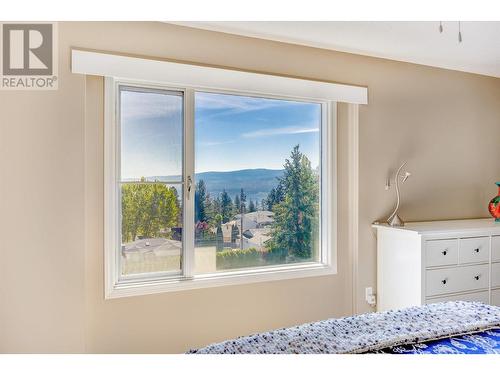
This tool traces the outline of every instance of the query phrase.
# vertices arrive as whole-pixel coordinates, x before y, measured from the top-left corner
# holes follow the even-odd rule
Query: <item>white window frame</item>
[[[322,116],[321,127],[321,197],[320,212],[321,218],[320,241],[320,259],[316,262],[306,262],[298,264],[272,266],[224,271],[210,274],[194,275],[194,191],[187,193],[187,176],[194,176],[194,95],[196,91],[224,93],[228,94],[252,96],[250,92],[240,92],[211,88],[180,87],[107,77],[105,81],[104,177],[105,226],[104,230],[105,246],[105,299],[173,291],[297,278],[337,274],[336,245],[337,232],[336,213],[337,190],[336,185],[336,102],[279,95],[264,95],[258,92],[252,95],[259,97],[320,103]],[[183,219],[183,268],[181,276],[173,276],[161,273],[122,276],[119,259],[121,252],[121,240],[119,178],[119,161],[120,156],[119,141],[118,94],[120,85],[171,91],[182,91],[184,98],[184,124]]]
[[[337,274],[337,141],[337,102],[368,104],[368,91],[366,87],[227,69],[162,60],[128,56],[73,48],[71,65],[72,73],[104,76],[105,80],[104,133],[104,227],[105,288],[104,293],[106,299],[181,290],[327,275]],[[183,276],[172,278],[160,273],[146,277],[131,276],[124,280],[119,279],[121,271],[117,258],[121,247],[119,211],[122,203],[118,201],[118,171],[117,166],[119,154],[117,121],[116,88],[118,83],[125,85],[184,91],[185,109],[193,106],[195,90],[226,93],[230,94],[322,103],[321,147],[322,151],[321,169],[321,257],[320,262],[265,267],[197,275],[192,275],[194,251],[183,251]],[[194,175],[194,115],[186,110],[184,121],[184,178]],[[183,246],[194,246],[194,230],[187,229],[194,226],[194,199],[183,198],[184,209]]]

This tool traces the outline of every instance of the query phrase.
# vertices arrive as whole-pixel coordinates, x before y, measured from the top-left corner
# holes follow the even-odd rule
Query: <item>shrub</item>
[[[216,265],[217,269],[229,269],[259,266],[263,261],[261,252],[254,248],[251,248],[243,250],[224,250],[216,253]]]
[[[288,251],[286,249],[274,248],[275,249],[270,249],[262,254],[262,256],[266,264],[278,264],[285,263],[287,258]]]

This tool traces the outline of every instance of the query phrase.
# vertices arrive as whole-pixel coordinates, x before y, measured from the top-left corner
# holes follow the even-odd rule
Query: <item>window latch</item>
[[[187,192],[188,192],[187,197],[189,200],[191,191],[192,185],[192,180],[191,176],[188,176],[187,179]]]

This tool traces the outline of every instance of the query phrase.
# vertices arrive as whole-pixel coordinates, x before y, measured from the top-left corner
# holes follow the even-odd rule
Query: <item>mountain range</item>
[[[266,198],[269,192],[272,188],[277,186],[278,180],[283,174],[285,170],[261,169],[243,169],[245,170],[225,171],[223,172],[215,171],[196,173],[195,177],[196,181],[204,180],[208,193],[214,198],[225,189],[232,199],[240,193],[240,189],[243,188],[247,197],[247,203],[251,200],[260,202],[262,199]],[[172,176],[150,176],[147,180],[167,181],[172,180]]]
[[[262,199],[266,198],[270,190],[278,185],[278,178],[283,175],[284,170],[258,169],[246,169],[242,170],[223,172],[205,172],[196,174],[196,181],[204,180],[208,191],[212,196],[216,196],[225,189],[234,201],[235,195],[239,194],[242,187],[247,197],[247,203],[251,200],[260,202]]]

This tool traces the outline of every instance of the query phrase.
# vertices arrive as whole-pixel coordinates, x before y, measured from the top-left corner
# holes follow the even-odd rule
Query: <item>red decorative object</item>
[[[494,217],[496,222],[500,222],[500,182],[495,182],[498,187],[499,191],[498,190],[498,195],[492,199],[489,203],[488,207],[490,214]]]

